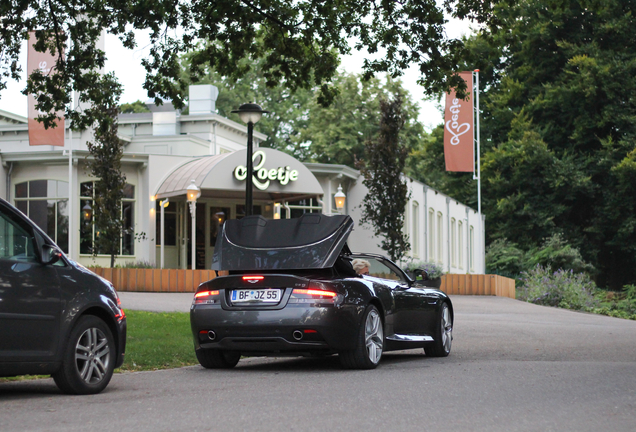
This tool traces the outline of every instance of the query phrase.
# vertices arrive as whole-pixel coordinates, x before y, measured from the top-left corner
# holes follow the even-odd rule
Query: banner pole
[[[481,220],[481,183],[480,160],[480,134],[479,111],[479,95],[480,91],[479,86],[479,70],[475,70],[475,98],[476,108],[475,112],[476,120],[476,126],[475,130],[476,136],[476,143],[477,153],[476,157],[477,161],[477,170],[478,192],[478,212],[480,222]]]
[[[71,259],[75,259],[73,256],[73,247],[74,243],[73,228],[73,219],[74,213],[73,206],[74,202],[73,197],[73,176],[72,153],[72,141],[73,137],[72,130],[69,123],[69,151],[68,149],[69,157],[69,201],[68,210],[69,214],[68,219],[68,254]],[[74,92],[72,89],[71,95],[72,99],[71,104],[71,108],[73,108],[74,98]]]

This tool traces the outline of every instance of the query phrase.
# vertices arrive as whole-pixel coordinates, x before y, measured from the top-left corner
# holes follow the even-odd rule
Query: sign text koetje
[[[297,170],[293,170],[288,166],[268,169],[264,167],[266,159],[266,154],[262,151],[258,151],[253,154],[253,158],[254,163],[260,156],[260,162],[253,167],[253,184],[260,190],[264,190],[268,188],[270,184],[270,181],[279,181],[281,185],[285,185],[292,181],[292,182],[297,181],[299,172]],[[234,172],[234,176],[237,180],[242,181],[246,179],[247,175],[247,167],[240,165],[235,167]]]

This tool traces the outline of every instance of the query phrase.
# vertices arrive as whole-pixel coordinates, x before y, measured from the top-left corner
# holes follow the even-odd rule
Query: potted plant
[[[419,285],[436,288],[440,288],[441,284],[441,276],[445,273],[440,265],[434,262],[416,261],[412,261],[407,264],[406,273]]]

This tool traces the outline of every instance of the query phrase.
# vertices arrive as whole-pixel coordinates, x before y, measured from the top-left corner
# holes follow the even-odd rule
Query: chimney
[[[215,103],[219,92],[217,87],[212,85],[189,85],[189,115],[206,114],[215,113],[216,111]]]

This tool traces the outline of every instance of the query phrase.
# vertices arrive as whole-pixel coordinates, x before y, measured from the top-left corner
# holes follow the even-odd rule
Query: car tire
[[[356,349],[345,351],[339,353],[340,360],[343,367],[349,369],[372,369],[377,367],[381,358],[384,346],[384,330],[381,316],[375,305],[369,305],[365,312],[359,329]]]
[[[112,333],[104,321],[94,316],[88,315],[80,318],[71,331],[63,353],[62,364],[59,370],[52,375],[56,384],[65,394],[96,394],[100,392],[108,385],[113,373],[116,356],[116,349]]]
[[[452,334],[453,322],[449,307],[447,302],[443,302],[438,314],[437,322],[435,332],[434,342],[426,346],[424,350],[427,356],[432,357],[445,357],[450,354],[452,342]]]
[[[234,368],[239,361],[241,356],[240,352],[228,351],[224,351],[216,349],[203,349],[196,350],[196,355],[199,362],[204,368],[211,369],[229,369]]]

